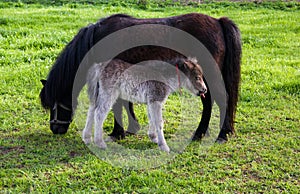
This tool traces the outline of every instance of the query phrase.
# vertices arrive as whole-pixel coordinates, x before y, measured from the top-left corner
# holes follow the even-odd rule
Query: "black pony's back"
[[[64,49],[57,59],[51,70],[40,94],[42,105],[46,108],[52,108],[55,102],[68,102],[70,107],[74,98],[72,95],[73,85],[79,66],[83,59],[93,46],[105,37],[117,31],[128,27],[146,24],[156,24],[169,26],[183,31],[192,36],[205,46],[219,67],[223,76],[228,97],[228,108],[226,112],[229,124],[224,127],[233,130],[233,121],[236,108],[240,78],[240,69],[241,43],[238,29],[232,21],[227,18],[216,19],[209,16],[197,13],[191,13],[182,15],[165,18],[141,19],[136,18],[123,14],[118,14],[105,18],[101,19],[95,24],[82,28],[69,44]],[[178,57],[182,57],[182,54],[169,48],[151,45],[145,45],[128,49],[114,57],[129,63],[135,64],[147,60],[162,60],[167,61]],[[85,76],[90,66],[93,65],[93,61],[89,61],[89,63],[80,70],[81,76],[78,89],[75,94],[79,93],[81,88],[85,83]],[[160,34],[160,32],[154,32],[159,41],[167,37]],[[209,73],[208,69],[203,68],[205,77],[210,79]],[[199,125],[198,129],[206,130],[206,125]],[[210,92],[213,92],[213,88],[209,87]],[[102,53],[94,53],[98,56]],[[200,64],[204,67],[208,64]],[[116,47],[119,45],[112,45]]]
[[[46,108],[52,107],[55,101],[60,101],[66,97],[71,98],[74,79],[80,64],[84,57],[93,46],[99,41],[108,35],[125,28],[132,26],[144,24],[160,24],[175,27],[189,33],[199,39],[208,49],[216,60],[216,61],[220,61],[220,55],[225,49],[215,33],[222,30],[217,20],[206,15],[195,13],[182,15],[166,18],[142,19],[137,19],[125,14],[117,14],[101,19],[96,23],[83,28],[79,32],[65,48],[58,57],[51,70],[49,73],[46,83],[40,94],[42,105]],[[143,46],[141,47],[136,47],[119,54],[116,58],[132,63],[137,63],[146,60],[168,60],[182,55],[181,54],[168,48],[164,48],[157,46]],[[212,25],[207,29],[207,24]]]

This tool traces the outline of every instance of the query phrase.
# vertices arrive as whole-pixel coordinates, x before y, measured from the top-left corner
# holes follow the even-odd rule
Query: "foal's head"
[[[189,58],[185,59],[179,59],[175,62],[178,67],[185,75],[189,80],[191,82],[183,82],[184,86],[194,94],[198,96],[204,95],[207,91],[207,88],[204,82],[202,69],[195,58]]]

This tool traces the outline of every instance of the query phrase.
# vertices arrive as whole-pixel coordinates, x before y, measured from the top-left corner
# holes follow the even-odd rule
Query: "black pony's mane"
[[[46,93],[40,95],[42,103],[42,105],[46,108],[52,107],[55,102],[61,100],[65,94],[69,94],[72,93],[72,86],[76,72],[80,63],[85,55],[94,44],[93,41],[93,37],[95,25],[89,25],[89,26],[82,28],[78,33],[72,40],[64,49],[60,54],[56,60],[48,76],[46,84],[44,86],[44,92]]]
[[[96,44],[98,40],[96,33],[101,25],[107,21],[117,18],[130,18],[131,16],[124,14],[116,14],[108,17],[100,19],[97,23],[89,25],[80,29],[78,33],[68,44],[60,54],[56,60],[53,66],[48,75],[46,83],[40,94],[41,101],[43,108],[48,108],[53,107],[56,100],[61,102],[64,97],[72,94],[73,83],[77,71],[81,62],[90,49]]]

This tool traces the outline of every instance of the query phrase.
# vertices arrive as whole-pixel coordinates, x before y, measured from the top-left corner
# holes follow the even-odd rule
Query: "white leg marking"
[[[94,117],[95,123],[94,140],[95,144],[99,147],[103,149],[105,149],[107,146],[104,140],[103,139],[103,124],[112,106],[111,98],[108,95],[107,98],[102,98],[98,100],[99,103],[96,108]]]
[[[87,118],[86,122],[85,127],[82,134],[82,138],[85,144],[89,144],[92,143],[92,127],[94,118],[94,114],[95,108],[92,104],[91,106],[90,104],[87,116]]]
[[[164,137],[163,130],[163,126],[162,109],[162,102],[161,102],[155,101],[157,102],[150,103],[148,104],[149,108],[149,112],[151,119],[152,120],[156,130],[157,134],[158,141],[158,145],[161,150],[166,152],[170,152],[170,148],[168,146]]]
[[[148,107],[150,107],[148,104],[147,109],[148,116],[149,124],[148,136],[153,143],[158,143],[158,139],[157,136],[154,122],[155,122],[151,116],[150,112],[150,108]]]

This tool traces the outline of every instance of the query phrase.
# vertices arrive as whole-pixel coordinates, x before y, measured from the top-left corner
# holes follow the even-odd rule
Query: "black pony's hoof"
[[[121,140],[125,138],[125,133],[119,134],[115,134],[111,133],[110,135],[109,133],[109,136],[113,142],[114,141]]]
[[[125,136],[131,136],[136,134],[137,133],[133,133],[129,131],[126,131],[125,134]]]
[[[128,126],[128,130],[126,131],[125,135],[135,135],[140,129],[141,128],[139,124],[138,123],[133,125]]]
[[[198,134],[195,133],[191,139],[193,141],[200,141],[203,139],[201,138],[207,137],[211,136],[210,135],[208,131],[207,129],[207,131],[203,133],[204,132],[202,132]]]
[[[204,135],[197,136],[199,135],[195,135],[190,139],[193,141],[201,141],[203,136]]]
[[[227,137],[226,139],[219,137],[216,139],[216,143],[221,144],[223,144],[227,142],[228,141]]]

